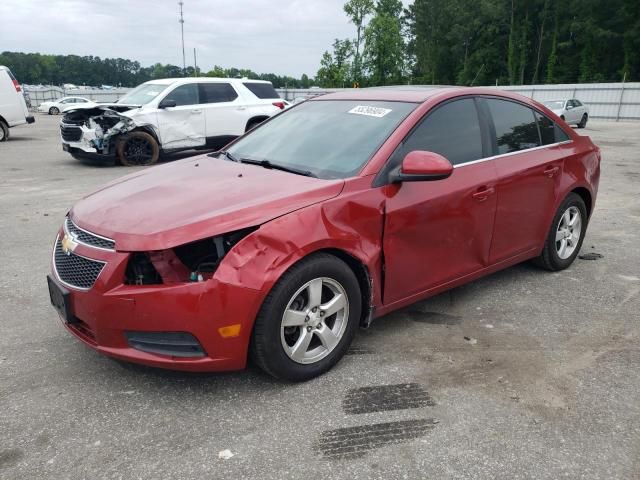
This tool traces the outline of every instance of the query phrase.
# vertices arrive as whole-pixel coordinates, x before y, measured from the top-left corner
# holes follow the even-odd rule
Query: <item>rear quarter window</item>
[[[242,84],[251,91],[257,97],[261,99],[278,99],[280,98],[278,94],[271,83],[266,83],[246,82]]]
[[[200,103],[205,104],[231,102],[238,98],[238,94],[230,83],[199,83],[200,91]]]
[[[536,116],[540,130],[542,145],[548,145],[569,140],[568,135],[554,122],[546,116],[536,112]]]

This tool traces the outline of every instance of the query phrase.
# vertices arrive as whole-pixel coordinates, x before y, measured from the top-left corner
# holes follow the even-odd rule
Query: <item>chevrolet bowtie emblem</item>
[[[74,251],[77,246],[77,244],[73,238],[68,234],[65,234],[61,242],[62,251],[67,255],[69,255]]]

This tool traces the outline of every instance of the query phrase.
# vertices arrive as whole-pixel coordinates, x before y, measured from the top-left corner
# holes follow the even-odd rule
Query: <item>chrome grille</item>
[[[82,131],[80,127],[61,124],[60,129],[63,140],[72,142],[79,141],[82,136]]]
[[[62,249],[62,244],[59,237],[56,242],[54,253],[54,260],[55,270],[58,278],[68,286],[81,289],[90,289],[94,284],[102,270],[105,264],[104,262],[93,260],[77,255],[72,252],[66,254]]]
[[[113,240],[103,237],[97,235],[82,229],[77,226],[67,217],[65,220],[65,231],[73,236],[76,241],[92,247],[108,250],[115,250],[115,243]]]

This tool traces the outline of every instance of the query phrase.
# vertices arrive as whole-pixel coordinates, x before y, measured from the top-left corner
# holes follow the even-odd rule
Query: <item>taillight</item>
[[[13,82],[14,86],[16,90],[16,92],[21,92],[21,87],[17,80],[14,79]]]
[[[283,102],[273,102],[273,105],[283,110],[285,109],[285,103]]]

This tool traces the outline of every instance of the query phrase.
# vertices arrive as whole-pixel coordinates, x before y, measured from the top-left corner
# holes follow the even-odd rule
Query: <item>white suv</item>
[[[268,118],[284,109],[285,105],[270,82],[244,79],[210,78],[182,78],[149,81],[137,87],[116,103],[81,106],[66,111],[60,126],[63,148],[77,159],[112,162],[118,160],[125,165],[149,165],[157,161],[161,152],[172,152],[190,149],[221,148],[229,142]]]

